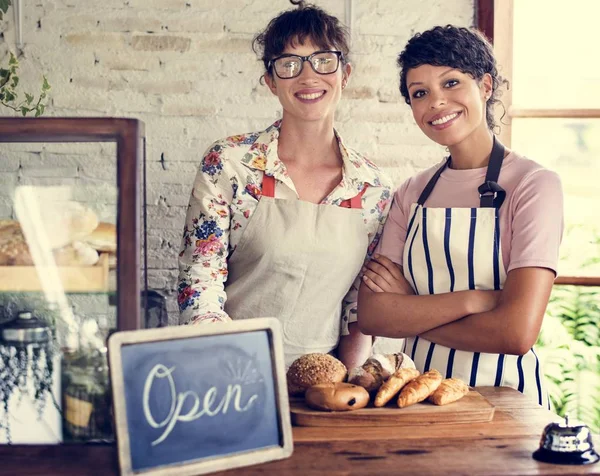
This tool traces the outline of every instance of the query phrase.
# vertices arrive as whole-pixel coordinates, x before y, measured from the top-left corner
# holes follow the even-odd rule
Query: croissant
[[[428,400],[437,405],[443,405],[454,402],[458,400],[468,393],[469,389],[466,383],[459,379],[455,378],[449,378],[442,381],[438,388],[428,397]]]
[[[437,389],[443,380],[442,376],[439,371],[433,369],[424,373],[404,386],[400,392],[397,402],[398,406],[401,408],[423,401]]]
[[[385,405],[409,382],[416,378],[421,374],[418,370],[411,368],[400,368],[384,382],[379,389],[374,400],[374,407],[381,407]]]

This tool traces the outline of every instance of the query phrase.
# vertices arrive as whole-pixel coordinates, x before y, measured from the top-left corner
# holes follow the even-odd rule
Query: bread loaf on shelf
[[[100,252],[116,253],[117,247],[117,234],[116,225],[105,222],[100,222],[96,228],[89,234],[82,238],[83,241],[96,250]]]
[[[86,243],[80,242],[76,242],[54,251],[53,254],[57,266],[93,266],[99,261],[99,255],[97,251]]]

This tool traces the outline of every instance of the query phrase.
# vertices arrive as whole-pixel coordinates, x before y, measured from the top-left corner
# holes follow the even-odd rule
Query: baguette
[[[404,386],[399,395],[397,401],[398,407],[402,408],[422,401],[429,397],[440,385],[443,379],[439,371],[433,369],[424,373]]]
[[[402,368],[398,370],[381,385],[374,400],[374,407],[382,407],[388,403],[407,383],[417,378],[420,374],[418,370],[410,368]]]

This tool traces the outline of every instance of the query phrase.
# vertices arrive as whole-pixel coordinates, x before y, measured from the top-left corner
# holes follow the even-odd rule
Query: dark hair
[[[325,50],[332,48],[342,52],[343,65],[348,62],[349,48],[349,36],[348,29],[335,17],[327,13],[319,7],[312,5],[305,5],[304,1],[296,1],[290,0],[292,4],[299,5],[298,9],[284,11],[270,21],[266,28],[255,37],[252,45],[254,51],[264,63],[265,70],[269,73],[268,64],[270,60],[281,55],[286,47],[292,42],[297,41],[302,45],[307,38],[320,48]]]
[[[418,33],[409,40],[405,48],[398,57],[397,64],[401,68],[400,77],[400,91],[407,104],[411,103],[406,81],[406,77],[409,70],[425,64],[436,66],[448,66],[471,76],[476,80],[481,80],[485,73],[489,73],[492,78],[492,92],[486,106],[486,119],[488,127],[492,129],[496,126],[493,113],[494,104],[498,101],[498,87],[505,82],[499,75],[492,47],[482,34],[476,30],[448,25],[435,27],[422,33]]]

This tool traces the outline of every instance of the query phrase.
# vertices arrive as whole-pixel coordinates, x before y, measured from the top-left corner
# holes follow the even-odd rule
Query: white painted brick
[[[4,197],[0,195],[0,220],[13,218],[13,210],[14,212],[13,202],[12,198]]]
[[[19,157],[15,154],[8,151],[0,151],[0,173],[7,172],[17,173],[19,167],[20,161]],[[0,148],[3,144],[0,144]]]
[[[225,0],[216,3],[210,0],[106,0],[102,2],[84,2],[73,0],[47,0],[27,5],[24,11],[25,46],[20,77],[26,91],[38,91],[42,74],[47,74],[51,87],[47,116],[115,116],[140,118],[146,125],[148,170],[149,279],[151,287],[169,292],[167,303],[170,323],[177,323],[176,282],[177,253],[191,187],[202,154],[211,143],[227,136],[265,128],[282,114],[280,104],[266,87],[258,83],[264,68],[251,49],[252,38],[279,12],[293,7],[286,2]],[[396,57],[412,34],[442,23],[469,25],[473,22],[473,0],[435,0],[425,3],[414,0],[354,0],[353,73],[337,113],[336,127],[348,144],[372,158],[391,175],[396,185],[412,174],[441,160],[446,151],[430,142],[415,125],[410,110],[398,91]],[[0,144],[0,216],[12,214],[12,196],[20,173],[20,184],[53,185],[62,183],[72,187],[75,198],[91,205],[103,221],[116,220],[115,143],[47,144]],[[14,21],[0,23],[5,42],[0,43],[0,63],[15,39]],[[346,0],[318,0],[314,2],[344,21]],[[34,169],[51,168],[59,177],[34,177],[30,174],[46,175]],[[90,303],[85,312],[100,316]],[[78,177],[64,178],[78,170]]]
[[[183,230],[187,208],[187,206],[174,206],[168,207],[161,205],[158,206],[148,205],[147,210],[147,215],[149,227],[153,227],[159,229],[168,229]]]
[[[147,203],[153,205],[158,205],[161,201],[168,206],[178,206],[187,207],[192,189],[193,181],[193,177],[188,183],[182,184],[147,184]]]

